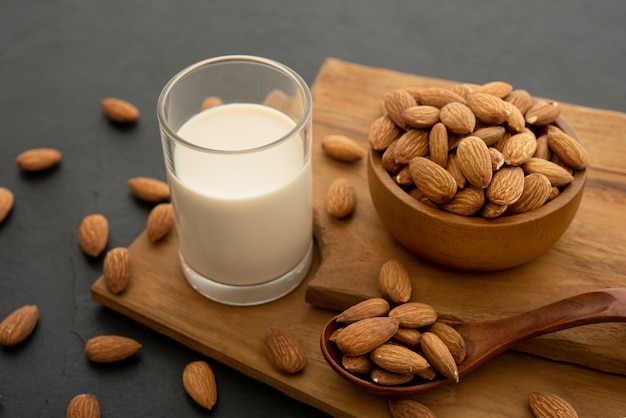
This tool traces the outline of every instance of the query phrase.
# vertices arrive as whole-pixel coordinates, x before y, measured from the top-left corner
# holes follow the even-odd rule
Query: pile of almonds
[[[383,166],[403,189],[423,203],[451,213],[467,216],[477,215],[487,218],[517,214],[530,211],[555,198],[573,179],[573,171],[585,169],[589,163],[589,158],[581,143],[563,131],[556,123],[561,111],[558,102],[532,97],[526,90],[516,89],[506,82],[495,81],[480,85],[463,83],[447,88],[433,87],[423,88],[407,87],[388,92],[383,99],[383,114],[372,123],[369,132],[369,143],[372,149],[380,153]]]

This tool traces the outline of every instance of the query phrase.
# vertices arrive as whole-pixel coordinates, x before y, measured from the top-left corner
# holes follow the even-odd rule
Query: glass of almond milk
[[[250,56],[226,56],[206,60],[185,68],[167,83],[158,100],[157,112],[167,175],[175,217],[181,266],[185,278],[196,291],[213,301],[233,305],[251,305],[264,303],[280,298],[295,289],[307,275],[313,258],[312,172],[311,161],[312,127],[312,98],[308,87],[302,78],[290,68],[272,60]]]

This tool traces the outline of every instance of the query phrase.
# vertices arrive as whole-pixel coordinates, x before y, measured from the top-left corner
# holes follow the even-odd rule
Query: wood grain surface
[[[384,234],[373,211],[365,188],[365,162],[348,167],[325,159],[318,147],[320,139],[328,133],[344,133],[364,142],[369,124],[378,111],[378,97],[389,89],[410,83],[446,84],[446,82],[364,67],[328,58],[323,64],[313,88],[314,102],[314,164],[316,235],[320,249],[306,282],[286,297],[265,305],[249,307],[234,307],[217,304],[199,295],[187,284],[180,269],[176,236],[172,232],[160,243],[151,244],[144,231],[129,247],[133,268],[130,286],[120,295],[110,294],[101,276],[92,287],[92,299],[209,357],[273,387],[298,400],[338,417],[389,417],[386,398],[368,395],[349,385],[333,372],[323,359],[318,346],[323,325],[334,316],[336,309],[376,293],[373,282],[377,266],[390,254],[397,255],[410,266],[415,286],[414,298],[433,304],[446,315],[467,319],[493,318],[538,306],[566,296],[607,286],[617,287],[625,283],[623,211],[625,188],[623,165],[624,147],[614,129],[626,129],[626,115],[567,106],[565,112],[592,154],[593,167],[590,171],[589,188],[573,225],[550,255],[519,269],[516,275],[496,274],[464,274],[444,270],[408,256]],[[582,416],[623,416],[626,412],[623,399],[626,376],[550,360],[517,351],[508,351],[464,379],[461,383],[413,397],[431,408],[438,416],[491,417],[531,417],[527,396],[532,391],[551,391],[567,399]],[[626,330],[623,323],[610,328],[582,327],[577,334],[556,337],[556,343],[550,340],[532,341],[530,350],[547,357],[554,356],[554,345],[570,349],[571,361],[580,362],[578,355],[602,355],[605,366],[615,351],[614,366],[623,365]],[[262,351],[265,332],[271,326],[286,327],[302,344],[307,355],[307,365],[302,373],[294,376],[283,375],[272,368]],[[357,213],[347,222],[336,222],[326,218],[323,211],[323,192],[336,175],[347,175],[360,182]],[[348,246],[342,247],[331,239],[338,234]],[[600,339],[592,348],[588,342],[593,339]],[[540,262],[545,271],[533,267]]]

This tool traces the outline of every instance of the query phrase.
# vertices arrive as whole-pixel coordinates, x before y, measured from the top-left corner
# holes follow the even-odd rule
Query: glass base
[[[180,257],[183,273],[189,284],[199,293],[205,297],[219,303],[238,306],[246,306],[263,304],[281,298],[297,288],[307,275],[312,263],[313,255],[313,241],[304,257],[297,266],[282,276],[267,282],[255,285],[240,286],[223,284],[204,277],[188,265],[181,254]]]

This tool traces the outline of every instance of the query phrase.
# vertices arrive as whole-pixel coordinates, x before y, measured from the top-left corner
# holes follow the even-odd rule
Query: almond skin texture
[[[131,192],[139,199],[155,203],[161,202],[170,198],[170,192],[168,184],[157,179],[145,177],[135,177],[128,180],[127,184]]]
[[[418,328],[430,325],[436,321],[438,317],[438,314],[432,306],[418,302],[409,302],[404,304],[399,305],[391,310],[388,315],[391,318],[397,320],[400,326],[408,328]]]
[[[486,123],[494,125],[498,125],[506,121],[510,114],[510,109],[503,100],[490,94],[476,92],[469,97],[467,104],[479,120]]]
[[[578,418],[578,414],[574,408],[566,401],[560,397],[554,394],[545,392],[532,392],[529,397],[529,402],[531,410],[536,418]]]
[[[440,111],[439,108],[432,106],[419,105],[410,107],[405,110],[402,115],[405,121],[406,125],[416,128],[429,128],[439,121],[439,115]]]
[[[325,153],[333,159],[343,162],[352,163],[363,159],[366,154],[364,149],[353,139],[343,135],[333,134],[335,135],[328,135],[322,139],[321,146]]]
[[[122,124],[135,122],[139,117],[140,112],[134,105],[124,100],[116,98],[106,98],[101,101],[101,107],[105,114],[111,121]]]
[[[490,94],[502,99],[506,97],[511,93],[513,89],[512,85],[503,81],[493,81],[484,84],[480,86],[476,89],[476,92]]]
[[[457,183],[454,177],[445,169],[436,163],[429,160],[423,157],[417,157],[409,160],[409,167],[411,175],[415,184],[427,198],[436,203],[443,203],[452,199],[456,193],[457,187]]]
[[[343,355],[342,358],[342,366],[348,371],[353,374],[360,375],[369,373],[373,369],[374,365],[369,356],[370,355],[352,356],[347,356]]]
[[[410,129],[400,136],[394,148],[394,158],[397,164],[406,164],[413,158],[420,156],[426,156],[429,151],[429,135],[428,131],[421,129]]]
[[[111,292],[115,294],[118,294],[125,290],[129,283],[130,279],[130,256],[127,248],[121,247],[117,247],[108,252],[103,262],[103,273],[106,285]]]
[[[426,406],[421,403],[411,399],[395,399],[390,401],[389,402],[389,411],[392,418],[436,418],[436,415]]]
[[[394,259],[390,259],[383,264],[379,270],[378,283],[379,289],[384,296],[392,302],[398,304],[408,302],[412,295],[412,284],[407,270],[400,262]]]
[[[558,156],[564,163],[573,169],[578,170],[585,169],[589,164],[589,157],[587,153],[580,143],[557,127],[552,125],[548,127],[547,136],[548,145],[552,152]]]
[[[466,345],[463,337],[452,327],[442,322],[434,322],[427,330],[438,336],[443,343],[447,346],[457,365],[462,363],[466,357],[467,351]]]
[[[332,182],[327,191],[326,200],[326,208],[328,213],[335,218],[345,218],[350,216],[354,212],[356,205],[356,193],[353,185],[348,179],[341,177]]]
[[[277,369],[288,374],[294,374],[299,372],[306,366],[306,356],[303,348],[300,344],[287,330],[279,328],[273,327],[267,331],[265,342],[265,352],[271,364]]]
[[[338,347],[345,355],[356,356],[366,354],[392,337],[398,329],[398,321],[392,318],[386,317],[376,317],[374,318],[369,318],[358,321],[346,326],[337,336],[335,342]]]
[[[10,189],[4,187],[0,187],[0,223],[4,221],[4,220],[12,210],[14,202],[14,196]]]
[[[34,148],[20,153],[16,158],[16,163],[21,170],[29,172],[35,172],[49,169],[58,164],[62,156],[61,152],[55,149],[49,148]]]
[[[573,179],[573,175],[561,166],[550,161],[535,157],[528,160],[523,166],[524,170],[527,174],[538,173],[545,175],[550,181],[553,186],[560,187],[569,184]]]
[[[453,380],[458,383],[459,381],[459,375],[456,362],[450,351],[444,342],[434,333],[428,331],[423,333],[420,343],[425,356],[433,367],[443,375],[448,378]]]
[[[522,195],[524,188],[524,170],[520,167],[507,166],[502,168],[495,173],[491,182],[486,192],[487,198],[492,202],[498,205],[510,205],[516,202]]]
[[[542,206],[548,199],[551,193],[552,187],[548,178],[542,174],[536,173],[525,176],[524,181],[524,189],[522,194],[518,200],[514,204],[510,205],[505,213],[511,215],[527,212]]]
[[[449,131],[461,134],[469,134],[474,130],[476,123],[476,118],[471,109],[463,103],[455,102],[451,102],[442,108],[439,114],[439,118]]]
[[[375,120],[370,127],[368,134],[368,141],[373,150],[379,151],[383,151],[389,147],[392,142],[401,136],[402,131],[391,119],[388,115],[384,115]]]
[[[453,102],[466,103],[466,99],[462,96],[456,93],[451,90],[446,88],[434,87],[429,87],[421,90],[420,95],[420,104],[425,105],[433,106],[438,108],[442,108],[446,105]]]
[[[504,157],[506,164],[513,166],[518,166],[523,164],[533,156],[537,147],[537,141],[535,135],[531,132],[523,132],[518,134],[513,135],[506,140],[503,145],[501,151]]]
[[[402,129],[406,129],[408,125],[407,125],[403,116],[404,111],[409,108],[416,105],[416,102],[412,95],[403,89],[396,89],[384,95],[383,100],[384,108],[392,121],[399,127]]]
[[[525,114],[525,118],[527,123],[532,125],[543,126],[550,124],[556,121],[560,113],[560,107],[558,103],[550,100],[539,100],[529,108]]]
[[[373,350],[370,357],[373,362],[379,367],[395,373],[415,373],[418,371],[426,369],[430,366],[427,360],[416,352],[404,346],[393,343],[384,343]]]
[[[85,216],[79,225],[78,236],[79,245],[85,254],[92,257],[96,257],[100,255],[107,245],[109,233],[109,224],[107,219],[104,215],[98,214],[93,214]]]
[[[135,354],[138,350],[142,348],[142,345],[133,339],[126,337],[111,335],[96,336],[87,341],[84,354],[91,361],[99,363],[111,363],[124,360]]]
[[[66,418],[100,418],[101,414],[99,402],[95,396],[91,394],[79,394],[72,399],[68,405],[66,412]]]
[[[172,203],[162,203],[155,206],[151,211],[148,217],[146,230],[148,238],[152,242],[160,241],[174,226],[174,213]]]
[[[210,366],[205,361],[194,361],[186,365],[183,371],[182,379],[184,388],[187,393],[196,403],[204,408],[211,410],[217,401],[217,386],[214,374]]]
[[[484,204],[485,200],[485,194],[484,189],[481,189],[471,186],[458,191],[455,195],[452,200],[439,205],[439,208],[447,212],[463,216],[471,216],[480,210]]]
[[[19,344],[30,336],[37,324],[39,316],[37,305],[26,305],[10,313],[0,324],[0,345],[7,346],[13,346]]]
[[[461,171],[468,182],[479,188],[486,188],[491,181],[493,173],[491,163],[491,157],[487,146],[483,140],[475,136],[468,136],[459,143],[457,150],[458,163]]]
[[[518,108],[522,114],[525,114],[532,105],[533,103],[533,99],[531,95],[526,90],[520,89],[515,89],[503,99],[512,104]]]
[[[444,124],[440,122],[433,125],[429,133],[428,140],[429,145],[430,159],[444,168],[447,168],[449,156],[448,137],[448,133]]]
[[[370,377],[373,382],[379,385],[384,386],[395,386],[404,384],[410,382],[414,377],[414,373],[395,373],[378,367],[374,367],[370,373]]]
[[[352,323],[367,318],[384,316],[389,312],[390,308],[389,304],[384,298],[371,298],[351,306],[336,316],[336,322],[347,323]]]

